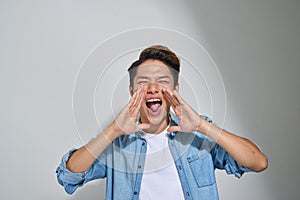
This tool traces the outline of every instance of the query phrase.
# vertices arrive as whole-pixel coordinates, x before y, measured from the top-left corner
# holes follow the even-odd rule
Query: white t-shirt
[[[166,130],[159,134],[147,134],[147,133],[143,136],[147,142],[147,151],[144,169],[141,186],[140,195],[139,200],[164,200],[169,199],[184,200],[184,197],[181,185],[177,171],[174,161],[168,146],[168,134]]]

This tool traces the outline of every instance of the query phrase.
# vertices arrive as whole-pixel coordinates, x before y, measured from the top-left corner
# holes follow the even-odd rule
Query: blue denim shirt
[[[105,151],[101,154],[88,171],[80,173],[73,173],[66,168],[66,162],[70,156],[77,149],[73,149],[64,155],[60,164],[56,171],[58,181],[64,188],[67,193],[71,194],[79,187],[92,180],[102,178],[106,178],[106,200],[138,200],[143,173],[143,168],[145,161],[145,157],[147,146],[147,142],[142,136],[144,132],[140,131],[133,134],[119,137],[108,146]],[[220,146],[202,134],[197,132],[189,133],[175,132],[169,134],[168,142],[170,150],[174,160],[183,190],[185,199],[204,200],[214,200],[218,199],[218,194],[216,180],[214,172],[216,168],[225,170],[229,174],[233,174],[237,177],[240,178],[244,172],[251,170],[240,165]],[[178,121],[177,117],[172,112],[170,125],[177,125]],[[212,124],[212,120],[205,116],[201,116],[206,120]]]

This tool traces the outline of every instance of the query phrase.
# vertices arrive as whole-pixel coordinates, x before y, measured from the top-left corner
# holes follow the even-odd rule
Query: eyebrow
[[[168,75],[163,75],[159,76],[156,78],[157,80],[164,79],[168,79],[172,78]],[[137,76],[137,78],[136,76],[137,80],[143,79],[147,79],[147,80],[151,79],[147,76]]]
[[[163,79],[167,78],[170,79],[170,76],[166,75],[162,75],[164,76],[160,76],[156,79]]]
[[[138,76],[137,79],[149,79],[149,77],[145,76]]]

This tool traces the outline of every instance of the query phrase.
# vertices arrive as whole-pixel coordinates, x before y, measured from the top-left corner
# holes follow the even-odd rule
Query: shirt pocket
[[[207,153],[203,155],[193,155],[187,158],[189,165],[195,180],[198,186],[199,187],[203,187],[211,185],[215,183],[216,182],[215,178],[214,167],[212,162],[211,155],[208,153]]]

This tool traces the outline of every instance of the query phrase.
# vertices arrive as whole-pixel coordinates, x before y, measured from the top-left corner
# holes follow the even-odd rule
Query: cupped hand
[[[142,129],[146,129],[150,127],[149,124],[144,123],[140,124],[136,124],[136,122],[141,105],[143,101],[144,93],[145,91],[143,86],[140,86],[134,93],[131,98],[129,102],[121,111],[116,118],[113,123],[113,125],[116,131],[119,135],[126,135],[131,134],[137,131]]]
[[[198,113],[190,106],[186,103],[178,93],[176,90],[172,91],[169,90],[165,88],[163,90],[163,94],[165,98],[170,104],[179,120],[180,124],[177,126],[173,126],[169,127],[167,131],[170,132],[174,132],[178,131],[185,132],[189,132],[198,131],[198,129],[200,125],[202,120]]]

